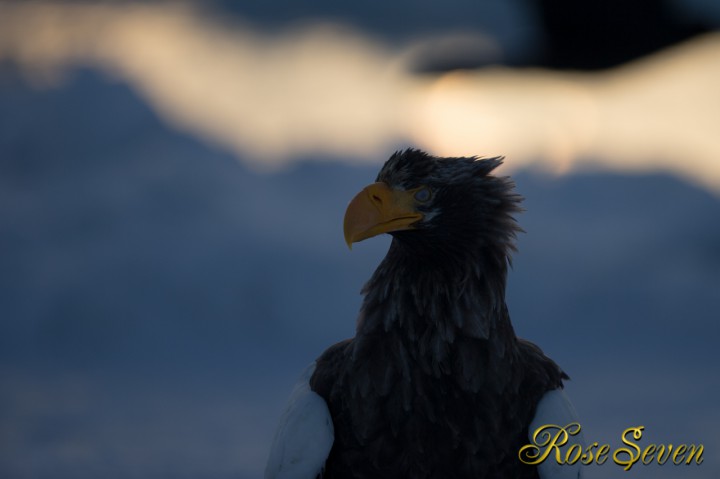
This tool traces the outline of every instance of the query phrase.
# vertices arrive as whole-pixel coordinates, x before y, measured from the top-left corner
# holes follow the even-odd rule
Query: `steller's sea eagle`
[[[375,182],[358,193],[349,204],[343,225],[347,245],[384,233],[394,236],[388,253],[366,285],[355,337],[331,346],[305,372],[293,392],[272,445],[265,478],[325,478],[462,479],[579,478],[581,466],[559,465],[553,455],[537,467],[520,462],[518,454],[536,428],[547,423],[565,426],[578,419],[562,388],[567,375],[535,345],[514,335],[505,300],[506,276],[518,227],[513,217],[521,201],[510,178],[491,175],[503,158],[437,158],[414,148],[394,153],[379,172]]]

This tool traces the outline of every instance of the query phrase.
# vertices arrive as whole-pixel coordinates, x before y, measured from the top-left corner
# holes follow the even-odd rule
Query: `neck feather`
[[[509,259],[504,247],[488,247],[459,251],[435,251],[425,254],[394,239],[387,255],[363,289],[365,297],[357,329],[357,335],[382,333],[400,328],[412,339],[428,333],[441,335],[445,341],[451,342],[459,335],[483,339],[489,339],[500,331],[514,335],[509,322],[505,300],[505,289],[508,263]]]

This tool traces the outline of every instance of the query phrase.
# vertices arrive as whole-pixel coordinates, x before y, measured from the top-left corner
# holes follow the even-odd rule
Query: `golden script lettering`
[[[638,462],[644,465],[653,463],[664,464],[669,460],[675,465],[701,464],[703,460],[704,444],[680,444],[675,446],[671,444],[650,444],[643,448],[634,441],[639,441],[642,437],[644,426],[631,427],[622,432],[621,439],[625,447],[620,447],[610,454],[611,448],[608,444],[601,445],[596,441],[586,446],[576,443],[568,445],[571,437],[579,434],[582,426],[576,422],[563,426],[552,424],[543,425],[535,430],[532,436],[532,443],[521,447],[518,454],[519,459],[524,463],[530,465],[538,465],[551,458],[561,465],[567,464],[571,465],[579,462],[584,465],[605,463],[608,457],[612,457],[613,462],[628,471]]]

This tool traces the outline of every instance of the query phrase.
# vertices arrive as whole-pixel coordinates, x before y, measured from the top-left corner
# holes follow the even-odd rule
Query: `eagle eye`
[[[421,203],[425,203],[425,202],[429,201],[432,195],[430,189],[427,187],[421,187],[414,195],[415,200]]]

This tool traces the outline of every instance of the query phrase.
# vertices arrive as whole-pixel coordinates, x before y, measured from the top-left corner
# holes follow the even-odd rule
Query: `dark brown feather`
[[[520,208],[510,180],[490,175],[501,159],[476,160],[472,158],[438,159],[413,149],[393,155],[377,177],[394,187],[411,188],[430,183],[435,193],[432,220],[414,230],[395,233],[389,252],[363,290],[365,297],[355,337],[332,346],[319,359],[310,386],[327,401],[335,429],[335,442],[326,464],[324,478],[381,478],[444,479],[537,478],[537,471],[516,459],[519,448],[527,442],[528,428],[540,398],[549,390],[561,387],[566,374],[536,346],[515,336],[505,302],[506,274],[517,226],[512,217]]]

